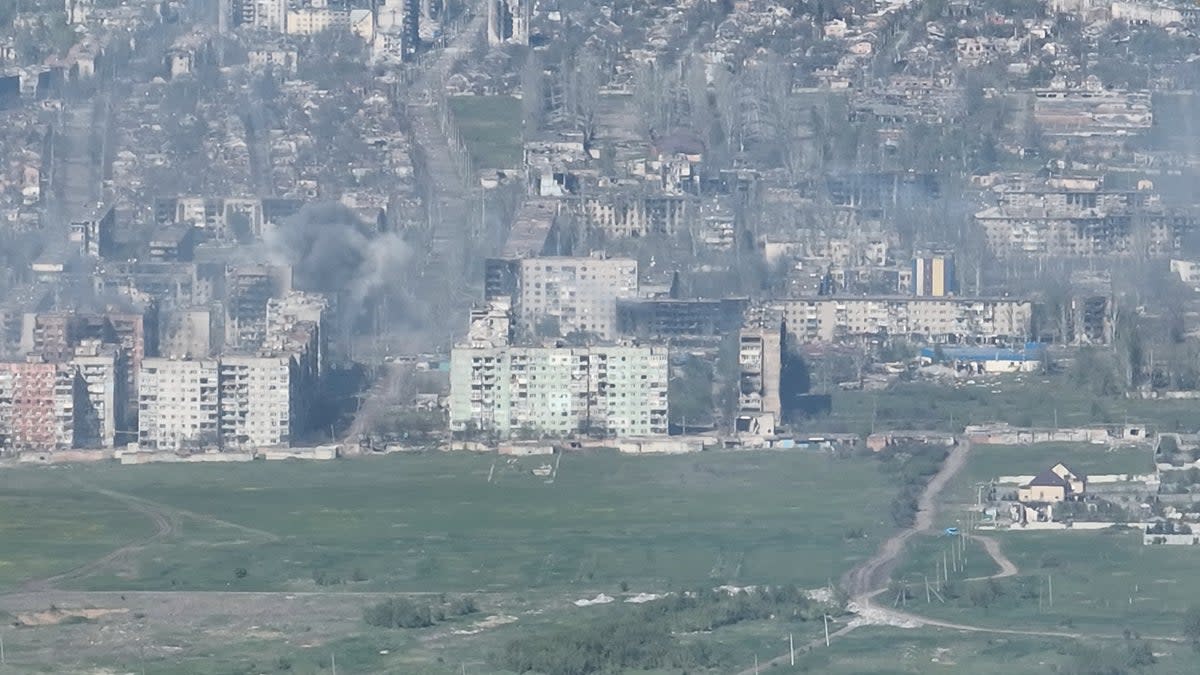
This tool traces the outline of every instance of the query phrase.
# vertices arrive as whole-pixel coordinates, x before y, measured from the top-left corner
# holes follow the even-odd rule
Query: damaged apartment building
[[[1144,255],[1165,255],[1178,248],[1184,235],[1197,229],[1198,219],[1195,211],[1164,206],[1150,181],[1140,181],[1135,189],[1108,188],[1100,178],[1074,177],[1069,178],[1027,179],[995,186],[992,190],[994,205],[975,214],[974,221],[981,229],[992,252],[998,257],[1018,256],[1085,257]]]
[[[581,346],[569,346],[561,342],[531,346],[516,346],[510,342],[511,331],[505,299],[487,309],[473,312],[467,341],[452,349],[449,410],[451,431],[468,436],[480,433],[501,438],[520,437],[568,437],[582,435],[619,437],[668,434],[668,348],[628,343]]]
[[[738,387],[738,411],[735,423],[736,431],[765,436],[774,434],[776,424],[782,421],[783,409],[781,390],[785,335],[784,326],[781,314],[777,311],[759,307],[749,311],[739,334],[738,353],[739,376]]]

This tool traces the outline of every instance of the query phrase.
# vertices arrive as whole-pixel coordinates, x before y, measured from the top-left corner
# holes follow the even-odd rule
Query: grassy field
[[[98,558],[123,542],[150,535],[154,530],[147,519],[131,514],[125,506],[109,498],[84,490],[64,480],[66,471],[48,470],[39,472],[42,478],[32,485],[24,479],[34,472],[23,471],[0,471],[0,540],[3,544],[0,554],[0,588],[8,588],[25,579],[50,576]]]
[[[1020,568],[1019,576],[996,583],[1000,594],[984,604],[971,597],[971,590],[988,582],[964,582],[959,584],[960,599],[925,606],[923,596],[915,611],[962,622],[1003,627],[1017,626],[1120,635],[1125,629],[1146,636],[1176,636],[1181,633],[1183,612],[1191,605],[1200,604],[1200,587],[1190,581],[1200,559],[1200,549],[1184,546],[1142,546],[1140,533],[1132,531],[1117,533],[994,533],[1006,555]],[[1053,587],[1053,606],[1049,605],[1051,583]]]
[[[1195,672],[1195,652],[1188,646],[1155,641],[1149,644],[1158,662],[1143,668],[1127,668],[1129,649],[1137,640],[1071,640],[1067,639],[973,634],[938,629],[910,630],[876,627],[854,631],[828,649],[820,648],[798,657],[795,668],[784,666],[765,672],[782,673],[821,673],[827,675],[857,675],[936,674],[1009,675],[1016,673],[1150,673],[1157,675],[1178,675]],[[1117,666],[1112,671],[1103,666]]]
[[[460,96],[450,98],[451,108],[476,169],[510,169],[520,165],[522,156],[521,129],[522,125],[520,100],[510,96]]]
[[[967,464],[948,486],[942,496],[943,502],[959,504],[974,503],[977,497],[976,487],[1001,476],[1034,475],[1062,461],[1073,470],[1089,475],[1100,474],[1139,474],[1154,473],[1152,450],[1148,447],[1127,446],[1112,448],[1102,445],[1079,443],[1042,443],[1031,445],[973,445]]]
[[[314,590],[323,574],[327,589],[410,591],[538,591],[542,589],[611,590],[624,581],[637,590],[658,591],[709,583],[790,583],[819,587],[870,553],[891,525],[885,508],[892,494],[872,459],[840,459],[805,453],[747,453],[633,458],[605,455],[566,456],[553,484],[529,474],[542,460],[499,461],[490,484],[491,457],[436,455],[361,459],[352,462],[128,467],[90,466],[8,473],[8,480],[21,483],[29,493],[54,495],[67,478],[275,534],[277,541],[259,541],[235,529],[186,518],[179,533],[146,547],[130,570],[80,581],[81,588],[97,590]],[[43,511],[14,512],[10,548],[46,559],[57,545],[39,536]],[[861,527],[867,537],[845,542],[845,532]],[[131,525],[143,526],[145,517],[130,514]],[[47,565],[48,574],[69,565]],[[76,519],[74,527],[98,527]]]
[[[928,383],[900,383],[884,391],[838,391],[833,394],[833,413],[813,420],[807,425],[815,430],[869,433],[871,429],[934,429],[960,431],[967,424],[1006,422],[1019,426],[1083,426],[1127,421],[1149,424],[1163,431],[1195,430],[1194,401],[1145,401],[1095,395],[1071,382],[1066,376],[1025,376],[1000,377],[952,387]]]
[[[47,609],[47,605],[120,608],[124,613],[92,622],[21,629],[5,636],[11,664],[44,665],[42,672],[87,672],[84,666],[107,665],[120,672],[136,670],[144,658],[147,673],[327,672],[330,653],[344,672],[415,673],[494,672],[491,657],[513,637],[623,609],[622,603],[580,609],[572,601],[602,593],[617,597],[716,585],[788,584],[821,587],[867,556],[893,527],[887,507],[895,492],[874,458],[838,458],[816,453],[744,452],[668,457],[628,457],[604,453],[565,456],[554,482],[530,474],[544,459],[498,460],[488,455],[430,454],[320,463],[287,462],[220,465],[81,466],[13,469],[0,474],[0,489],[22,497],[6,510],[4,561],[14,571],[4,577],[8,590],[27,577],[53,575],[155,531],[151,519],[111,495],[125,495],[170,520],[170,531],[53,595],[0,597],[0,613]],[[372,629],[362,622],[362,609],[386,593],[467,592],[478,598],[482,613],[423,630]],[[754,654],[774,655],[789,631],[800,641],[814,638],[818,626],[756,620],[680,639],[710,641],[725,651],[728,663],[752,663]],[[57,536],[45,537],[46,513],[71,494],[78,498],[59,505],[62,533],[95,532],[87,547],[64,554]],[[511,625],[486,626],[487,617],[514,617]]]

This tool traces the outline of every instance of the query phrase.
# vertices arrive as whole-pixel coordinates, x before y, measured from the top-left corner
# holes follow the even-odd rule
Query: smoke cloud
[[[387,315],[382,323],[394,318],[406,303],[403,281],[407,267],[413,256],[411,248],[396,233],[377,233],[351,210],[338,203],[309,204],[279,225],[265,229],[263,235],[269,261],[274,264],[286,264],[292,266],[293,286],[300,290],[324,293],[336,299],[337,313],[344,322],[361,327],[370,322],[381,301],[387,299]]]

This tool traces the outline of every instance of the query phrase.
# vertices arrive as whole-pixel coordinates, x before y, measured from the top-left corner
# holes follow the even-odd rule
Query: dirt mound
[[[113,608],[109,609],[97,608],[84,608],[74,609],[52,608],[48,610],[16,614],[15,623],[21,626],[46,626],[85,621],[93,621],[114,614],[124,614],[129,612],[128,608]]]

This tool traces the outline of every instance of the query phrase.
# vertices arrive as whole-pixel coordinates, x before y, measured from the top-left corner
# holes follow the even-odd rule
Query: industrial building
[[[459,346],[451,354],[450,428],[455,432],[484,432],[506,438],[517,434],[560,437],[579,435],[618,437],[668,434],[668,349],[658,346],[608,345],[584,347]]]

